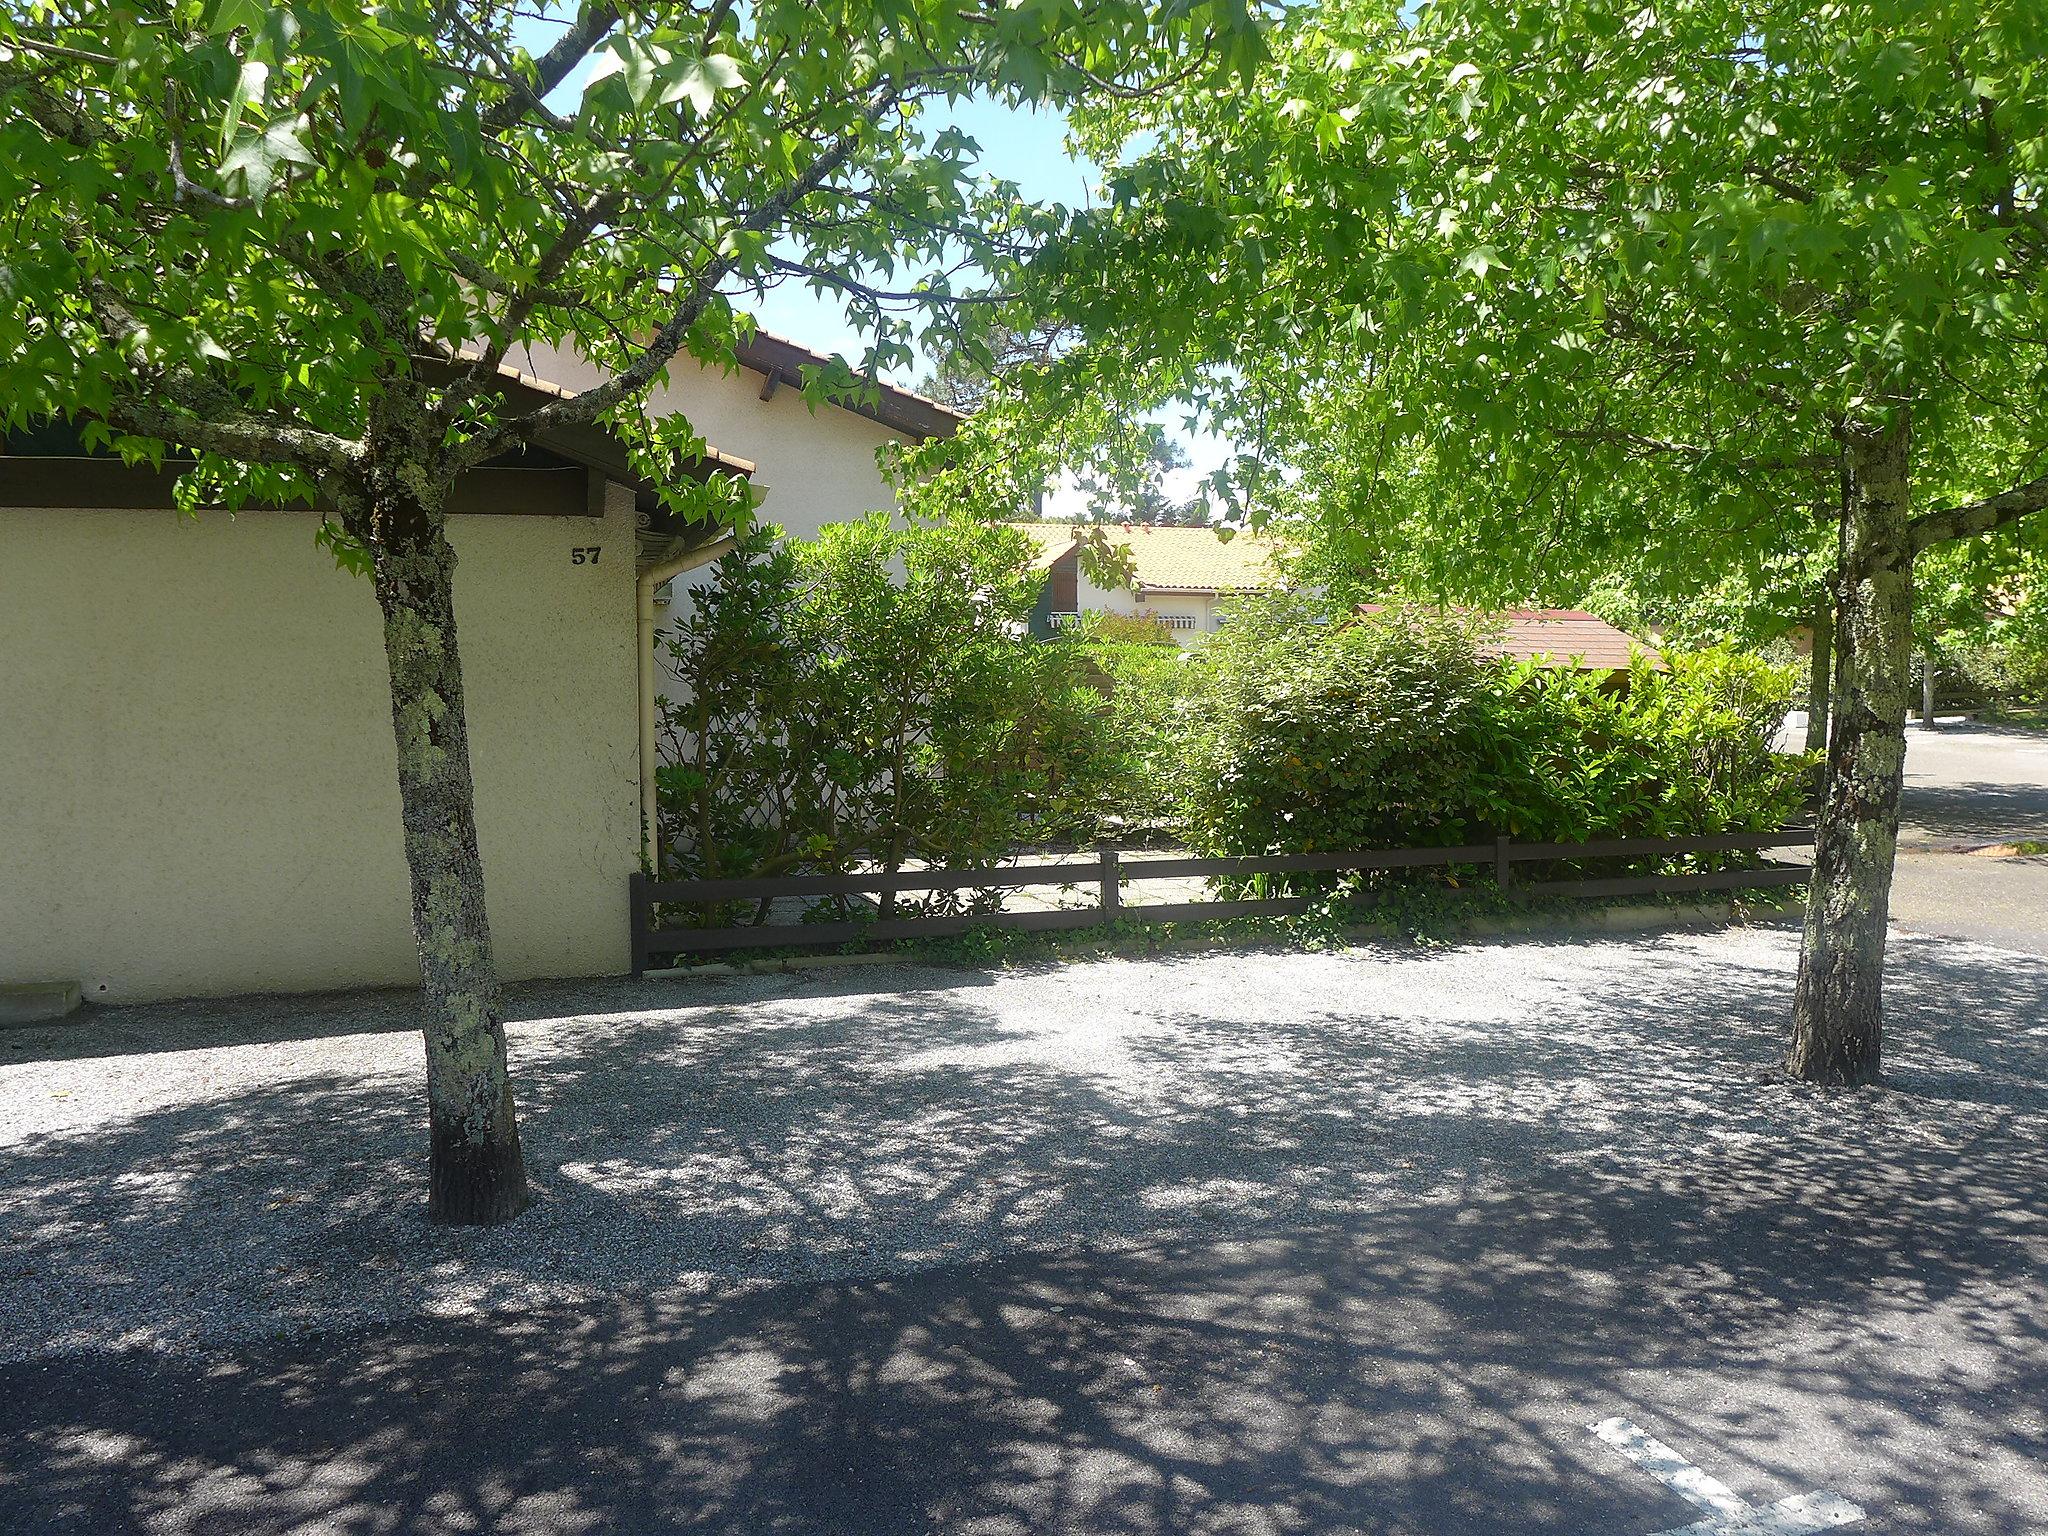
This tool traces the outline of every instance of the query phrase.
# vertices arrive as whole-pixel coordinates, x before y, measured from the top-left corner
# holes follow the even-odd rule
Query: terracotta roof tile
[[[1646,653],[1656,670],[1666,669],[1658,650],[1592,614],[1571,609],[1509,609],[1488,615],[1504,626],[1498,639],[1484,648],[1485,652],[1519,661],[1536,660],[1558,667],[1570,666],[1583,671],[1620,671],[1629,668],[1633,652]],[[1385,605],[1362,604],[1359,612],[1377,612]]]

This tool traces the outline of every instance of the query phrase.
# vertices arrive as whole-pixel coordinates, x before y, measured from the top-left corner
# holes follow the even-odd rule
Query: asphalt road
[[[2048,732],[1993,727],[1959,718],[1940,720],[1934,729],[1910,726],[1901,814],[1901,843],[1908,846],[1970,847],[1988,842],[2026,838],[2048,839]]]
[[[2048,839],[2048,733],[1990,728],[1954,719],[1932,729],[1909,729],[1899,857],[1895,872],[1892,906],[1893,923],[1909,931],[1969,939],[2048,956],[2048,856],[2016,857],[1986,850],[1986,846]]]
[[[931,972],[593,989],[570,1018],[527,1005],[513,1033],[528,1072],[529,1152],[549,1200],[503,1242],[431,1238],[411,1312],[353,1321],[344,1265],[316,1306],[256,1337],[210,1312],[204,1337],[47,1348],[0,1365],[0,1529],[11,1533],[843,1533],[1587,1536],[1732,1533],[1587,1430],[1625,1416],[1756,1507],[1815,1493],[1855,1502],[1872,1533],[2007,1536],[2048,1530],[2048,961],[1907,934],[1894,950],[1890,1089],[1829,1095],[1776,1079],[1796,935],[1764,930],[1636,940],[1119,961],[997,975]],[[403,1036],[351,1035],[321,1060],[318,1122],[292,1117],[290,1071],[326,1040],[174,1014],[137,1072],[56,1045],[8,1077],[24,1106],[93,1074],[110,1081],[93,1126],[53,1117],[5,1153],[1,1186],[52,1191],[10,1238],[74,1288],[119,1287],[127,1316],[210,1311],[183,1279],[255,1222],[294,1232],[308,1274],[374,1210],[417,1196],[401,1121]],[[603,1287],[578,1300],[434,1306],[465,1264],[546,1266],[546,1242],[611,1231],[647,1253],[740,1175],[702,1159],[727,1152],[801,1206],[806,1243],[917,1228],[921,1244],[994,1199],[1004,1241],[971,1259],[854,1252],[831,1277]],[[238,1181],[294,1152],[327,1161],[352,1140],[365,1160],[327,1212],[237,1210]],[[110,1137],[154,1150],[132,1173],[90,1175]],[[233,1082],[245,1057],[288,1088],[267,1096]],[[585,1145],[586,1125],[612,1126],[603,1157]]]

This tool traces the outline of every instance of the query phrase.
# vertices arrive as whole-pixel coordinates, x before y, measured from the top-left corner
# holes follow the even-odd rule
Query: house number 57
[[[601,546],[573,547],[569,554],[573,565],[597,564],[601,553]]]

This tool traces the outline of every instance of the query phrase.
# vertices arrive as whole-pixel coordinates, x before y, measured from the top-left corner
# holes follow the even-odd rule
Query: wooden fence
[[[1489,868],[1498,887],[1538,896],[1599,897],[1779,887],[1804,883],[1811,872],[1806,864],[1777,863],[1755,868],[1672,875],[1518,881],[1513,868],[1517,863],[1608,860],[1660,860],[1683,855],[1811,847],[1815,838],[1811,828],[1673,839],[1616,839],[1573,843],[1517,843],[1506,838],[1468,846],[1269,856],[1129,858],[1109,847],[1092,857],[979,869],[935,868],[779,877],[656,882],[637,872],[631,878],[632,961],[635,975],[645,971],[654,956],[944,936],[983,926],[1035,931],[1080,929],[1111,923],[1126,915],[1161,923],[1300,913],[1312,905],[1312,897],[1271,897],[1140,904],[1124,901],[1125,884],[1159,879],[1466,866]],[[904,891],[1003,890],[1029,886],[1093,886],[1099,893],[1095,905],[1068,909],[936,915],[780,925],[657,928],[659,906],[863,895],[884,903]]]

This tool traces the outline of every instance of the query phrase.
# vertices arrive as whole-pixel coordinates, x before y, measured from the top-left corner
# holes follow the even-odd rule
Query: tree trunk
[[[1795,997],[1789,1072],[1804,1080],[1835,1085],[1877,1082],[1881,1070],[1882,976],[1905,744],[1904,728],[1910,688],[1912,556],[1907,527],[1910,514],[1910,428],[1903,411],[1892,425],[1848,438],[1850,485],[1841,523],[1833,719],[1809,906]]]
[[[422,968],[422,1007],[430,1122],[429,1216],[437,1222],[492,1225],[509,1219],[526,1207],[528,1195],[512,1096],[477,837],[453,599],[454,557],[440,517],[410,494],[373,498],[377,539],[371,547],[389,670],[414,934]]]
[[[1805,748],[1809,753],[1824,752],[1827,746],[1833,660],[1834,604],[1830,597],[1816,607],[1812,621],[1811,663]]]

